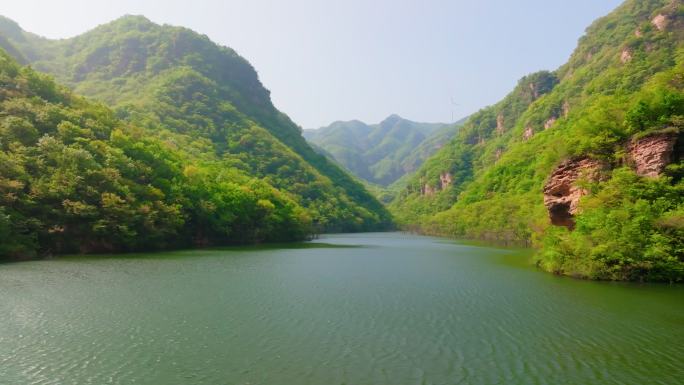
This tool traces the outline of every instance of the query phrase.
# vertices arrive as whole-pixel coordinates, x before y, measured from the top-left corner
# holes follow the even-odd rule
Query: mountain
[[[419,123],[404,119],[397,115],[391,115],[380,123],[371,125],[356,120],[344,122],[339,121],[322,128],[304,130],[304,137],[313,145],[319,148],[358,177],[372,183],[384,186],[388,186],[406,174],[416,170],[426,158],[456,134],[456,126],[439,123]]]
[[[2,150],[0,224],[0,255],[16,257],[71,252],[113,251],[303,239],[313,232],[383,230],[392,226],[391,215],[365,188],[337,165],[315,152],[302,137],[300,128],[272,105],[268,91],[262,86],[253,67],[233,51],[215,44],[205,37],[183,28],[157,25],[142,17],[127,16],[71,39],[50,40],[25,32],[9,19],[0,19],[0,42],[2,46],[2,96],[0,108],[0,143]],[[74,91],[70,91],[36,70],[48,72]],[[19,66],[29,62],[32,68]]]
[[[541,268],[560,274],[599,279],[684,281],[684,175],[682,127],[684,123],[684,4],[681,0],[628,0],[613,12],[591,24],[567,63],[553,72],[544,71],[523,78],[512,92],[500,102],[471,116],[451,142],[426,161],[419,170],[407,178],[406,186],[391,204],[391,209],[404,225],[428,233],[530,245],[538,247],[537,262]]]
[[[143,250],[176,247],[269,241],[301,240],[313,231],[310,214],[290,196],[230,165],[228,161],[210,157],[198,157],[183,149],[181,137],[157,138],[116,118],[113,110],[75,95],[46,76],[19,65],[0,49],[0,182],[0,257],[25,258],[41,254]]]

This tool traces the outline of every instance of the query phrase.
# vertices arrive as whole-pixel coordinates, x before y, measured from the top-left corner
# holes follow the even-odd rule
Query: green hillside
[[[140,16],[125,16],[74,38],[62,40],[47,40],[23,31],[9,19],[0,20],[0,36],[36,70],[48,72],[77,93],[96,99],[113,108],[117,118],[140,129],[142,136],[150,136],[184,152],[194,158],[220,162],[228,169],[256,178],[276,189],[305,209],[317,231],[356,231],[385,229],[392,225],[390,215],[380,203],[346,172],[314,151],[302,137],[300,128],[273,106],[268,90],[264,88],[252,66],[231,49],[217,45],[205,37],[185,28],[155,24]]]
[[[49,77],[19,65],[4,52],[0,51],[0,258],[28,258],[36,255],[82,252],[102,252],[304,239],[313,232],[311,215],[290,196],[232,166],[230,160],[210,156],[197,156],[185,149],[195,145],[181,136],[169,136],[164,139],[146,134],[144,130],[119,120],[111,109],[75,95],[52,81]]]
[[[305,130],[304,135],[309,142],[323,150],[355,175],[371,183],[386,186],[390,185],[406,174],[417,170],[425,159],[456,134],[457,126],[439,123],[419,123],[404,119],[397,115],[392,115],[378,124],[370,125],[359,121],[335,122],[328,126],[317,129]]]
[[[567,63],[554,71],[541,71],[524,77],[505,99],[470,116],[462,125],[412,123],[394,114],[375,126],[352,120],[304,132],[273,105],[254,68],[237,53],[185,28],[155,24],[140,16],[126,16],[71,39],[49,40],[25,31],[9,19],[0,17],[0,46],[2,53],[0,116],[0,255],[13,257],[70,252],[110,251],[302,239],[320,231],[366,231],[392,228],[390,210],[403,226],[425,233],[537,247],[536,265],[554,273],[594,279],[684,281],[684,0],[629,0],[590,26]],[[367,182],[367,188],[342,168]],[[388,211],[369,191],[388,204]],[[41,72],[54,76],[61,87]]]
[[[684,122],[684,6],[682,1],[658,0],[629,0],[609,15],[591,25],[567,64],[553,72],[542,72],[523,78],[514,91],[498,104],[484,109],[470,117],[453,140],[424,164],[407,182],[407,186],[390,206],[404,224],[429,233],[538,246],[538,266],[560,274],[603,279],[655,280],[678,281],[684,279],[684,191],[682,155],[682,126]]]

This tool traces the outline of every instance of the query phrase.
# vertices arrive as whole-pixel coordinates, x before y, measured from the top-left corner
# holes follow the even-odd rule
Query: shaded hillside
[[[3,20],[2,36],[37,69],[51,73],[78,93],[94,98],[114,107],[118,117],[144,129],[145,133],[182,147],[194,156],[220,159],[246,174],[260,179],[284,192],[309,212],[316,228],[326,231],[356,231],[387,228],[391,223],[390,216],[381,204],[347,173],[311,148],[302,137],[300,128],[273,106],[268,90],[263,87],[251,65],[231,49],[217,45],[204,36],[185,28],[154,24],[142,16],[126,16],[73,38],[54,41],[40,38],[20,30],[16,24]]]
[[[355,175],[371,183],[388,186],[406,174],[415,171],[427,157],[439,149],[441,145],[453,137],[457,130],[456,125],[436,123],[419,123],[407,120],[393,114],[378,124],[369,125],[359,121],[335,122],[328,126],[313,130],[305,130],[304,135],[309,142],[322,149]]]
[[[567,64],[554,72],[543,72],[523,78],[516,89],[500,103],[482,110],[469,119],[453,141],[426,162],[409,180],[407,186],[390,207],[404,223],[432,233],[505,242],[534,244],[540,248],[539,266],[556,273],[603,279],[683,280],[684,276],[684,186],[682,180],[682,126],[684,122],[684,4],[679,0],[628,0],[614,12],[591,25]]]

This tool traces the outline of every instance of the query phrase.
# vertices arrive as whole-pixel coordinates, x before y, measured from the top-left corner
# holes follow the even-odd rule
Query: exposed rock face
[[[546,130],[552,127],[555,123],[557,120],[558,119],[554,116],[553,116],[547,120],[544,125],[544,129]]]
[[[500,114],[497,116],[496,125],[496,133],[500,135],[503,134],[504,130],[504,118],[502,114]]]
[[[535,100],[539,98],[539,92],[535,84],[534,83],[530,83],[529,85],[530,89],[532,92],[533,97]]]
[[[663,14],[659,14],[653,18],[651,22],[657,29],[661,31],[665,29],[667,27],[668,21],[667,17]]]
[[[566,119],[568,117],[570,110],[570,104],[567,100],[565,101],[564,101],[562,109],[563,109],[563,115]]]
[[[543,189],[544,197],[544,203],[549,213],[549,217],[553,225],[564,226],[573,229],[575,225],[573,217],[577,212],[580,198],[589,192],[584,189],[577,186],[576,182],[581,179],[597,180],[603,165],[598,161],[586,158],[568,160],[562,163],[556,168],[547,181]]]
[[[549,217],[553,225],[565,226],[572,230],[575,225],[574,216],[577,212],[580,198],[587,194],[586,190],[576,185],[579,179],[585,179],[591,181],[597,181],[606,165],[596,160],[585,158],[567,160],[559,165],[553,172],[547,181],[543,189],[545,206],[549,213]],[[653,135],[633,141],[628,145],[629,159],[638,175],[650,177],[659,176],[667,165],[675,159],[675,148],[678,138],[677,133],[664,133]]]
[[[447,188],[452,184],[453,180],[452,176],[449,172],[440,174],[440,185],[442,190],[446,189]]]
[[[630,50],[626,49],[624,49],[621,54],[621,55],[620,59],[622,63],[626,63],[632,60],[632,54]]]
[[[673,161],[674,151],[675,145],[677,141],[677,135],[673,133],[667,134],[657,134],[632,141],[629,145],[629,158],[638,175],[649,177],[657,177],[662,173],[665,167]]]
[[[421,195],[426,196],[431,196],[435,195],[436,191],[436,189],[428,184],[426,183],[422,185],[421,191]]]
[[[534,130],[531,126],[527,126],[524,132],[523,133],[523,140],[529,140],[534,134]]]
[[[452,174],[448,172],[443,172],[445,173],[441,173],[439,177],[440,181],[438,185],[434,186],[422,179],[420,187],[420,194],[423,196],[433,196],[439,191],[445,190],[447,188],[453,183],[453,178]]]

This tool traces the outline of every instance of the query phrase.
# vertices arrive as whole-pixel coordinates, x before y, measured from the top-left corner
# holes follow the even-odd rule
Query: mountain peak
[[[142,15],[126,14],[110,22],[100,25],[100,27],[113,27],[119,29],[123,29],[127,30],[136,29],[142,31],[146,31],[158,25]]]
[[[145,16],[141,15],[126,14],[112,21],[111,23],[124,22],[135,22],[142,23],[155,24]]]
[[[18,23],[11,19],[4,16],[0,15],[0,34],[1,34],[11,39],[19,40],[23,39],[23,30]]]
[[[379,123],[384,126],[389,124],[390,125],[396,124],[396,123],[405,119],[398,115],[399,114],[394,113],[389,116]]]

